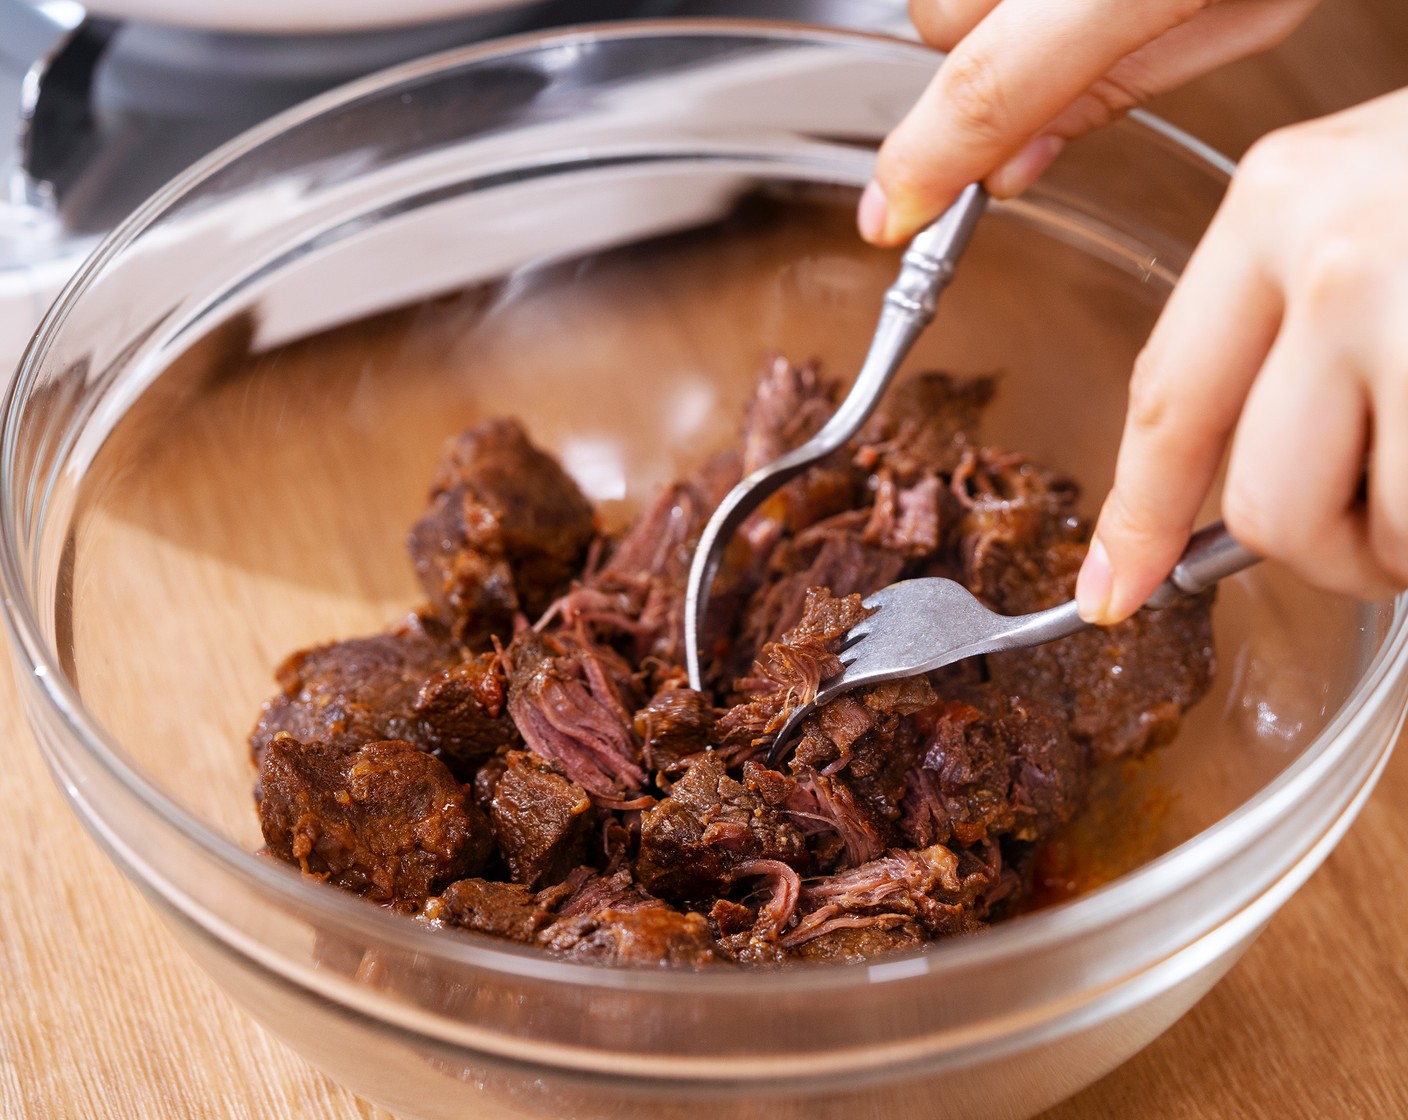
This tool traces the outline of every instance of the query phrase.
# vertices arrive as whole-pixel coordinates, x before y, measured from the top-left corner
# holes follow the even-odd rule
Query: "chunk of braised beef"
[[[466,644],[477,648],[493,635],[508,636],[519,611],[532,618],[544,611],[579,571],[596,527],[592,507],[555,459],[535,447],[515,420],[497,419],[483,422],[449,441],[431,487],[429,509],[410,531],[409,546],[414,566],[434,610]]]
[[[605,873],[584,866],[563,881],[571,888],[564,895],[557,908],[558,917],[568,918],[607,909],[622,911],[660,904],[659,900],[648,895],[637,886],[630,868],[624,867]]]
[[[574,633],[539,634],[527,629],[516,636],[506,653],[511,667],[509,679],[509,711],[528,749],[607,804],[620,804],[640,795],[648,778],[640,765],[641,754],[630,716],[636,700],[630,693],[629,670],[616,654]]]
[[[471,804],[466,804],[463,790],[444,764],[405,741],[377,741],[354,747],[317,742],[305,743],[281,733],[267,743],[261,765],[259,812],[264,839],[273,854],[335,884],[376,901],[403,907],[418,904],[444,884],[476,873],[494,850],[488,820]]]
[[[553,952],[570,959],[601,964],[649,967],[702,967],[713,963],[716,958],[707,920],[698,913],[684,913],[660,903],[624,910],[608,908],[557,920],[539,935],[539,944]]]
[[[467,790],[467,794],[476,806],[487,815],[492,802],[495,786],[507,767],[506,758],[501,754],[488,759],[476,770]]]
[[[879,547],[896,554],[911,562],[924,560],[934,555],[944,543],[950,521],[955,519],[958,506],[953,494],[938,474],[925,474],[910,486],[901,486],[887,470],[875,475],[873,501],[861,537],[866,544]]]
[[[534,888],[558,881],[585,861],[588,838],[594,819],[590,800],[583,788],[526,752],[514,751],[505,756],[505,766],[494,788],[489,815],[497,848],[507,864],[513,881]]]
[[[533,943],[539,932],[554,920],[553,908],[545,905],[531,889],[521,883],[507,883],[471,878],[450,883],[437,898],[428,900],[422,911],[423,918],[436,923],[524,943]]]
[[[725,892],[739,865],[752,860],[772,860],[790,864],[804,864],[808,855],[800,832],[752,788],[728,776],[721,759],[711,752],[697,757],[663,801],[642,815],[640,845],[635,874],[642,887],[654,894],[683,901],[704,901]]]
[[[718,898],[710,908],[709,920],[718,937],[729,937],[750,931],[757,922],[757,911],[747,905],[724,898]]]
[[[337,746],[354,745],[376,740],[403,739],[430,751],[437,743],[415,709],[417,698],[426,681],[461,661],[461,650],[440,627],[413,615],[383,634],[320,645],[291,655],[274,671],[281,693],[265,702],[248,740],[257,765],[268,742],[281,732],[305,742],[318,741]]]
[[[852,925],[843,925],[838,919],[829,929],[801,942],[794,950],[793,958],[807,962],[862,963],[873,958],[920,948],[928,939],[924,927],[914,920],[895,915],[857,917]]]
[[[669,687],[657,693],[633,718],[634,729],[643,746],[644,766],[653,771],[671,769],[685,759],[706,749],[713,735],[717,714],[709,698],[699,691],[685,687]]]
[[[834,412],[839,385],[822,377],[817,361],[796,365],[777,354],[766,365],[759,378],[745,416],[741,439],[743,473],[747,474],[764,466],[803,443],[821,428]]]
[[[1083,556],[1088,526],[1077,514],[1078,488],[1070,479],[1015,454],[983,449],[966,453],[950,483],[964,509],[957,531],[965,586],[1005,614],[1028,613],[1070,598],[1065,576],[1071,556]]]
[[[969,695],[969,701],[951,700],[935,704],[915,718],[922,754],[909,773],[901,826],[909,842],[922,847],[941,842],[968,845],[1003,836],[1026,841],[1044,839],[1073,817],[1085,800],[1088,774],[1088,752],[1071,738],[1062,717],[1035,701],[1006,696],[990,685]]]
[[[1141,611],[1123,623],[1107,628],[1092,628],[1044,646],[987,657],[991,679],[1006,693],[1070,712],[1070,734],[1100,758],[1133,756],[1167,743],[1176,735],[1184,711],[1206,694],[1215,670],[1211,628],[1212,592],[1159,611]]]
[[[764,466],[810,439],[832,416],[839,393],[839,382],[822,377],[817,361],[795,366],[779,355],[767,365],[756,388],[742,428],[742,471],[745,475]],[[840,452],[809,468],[774,493],[753,520],[769,520],[794,534],[825,518],[854,507],[863,475],[852,465],[846,452]]]
[[[797,775],[797,792],[786,808],[785,817],[807,836],[808,847],[819,866],[829,868],[836,865],[851,866],[871,860],[900,839],[890,823],[874,812],[869,805],[862,801],[844,778],[819,772],[808,767],[801,767]]]
[[[940,371],[921,372],[900,382],[887,392],[876,412],[857,437],[855,458],[859,466],[870,471],[884,470],[902,485],[911,486],[929,474],[952,474],[965,452],[975,446],[982,414],[995,393],[996,381],[991,375],[962,379]]]
[[[417,742],[442,758],[459,774],[470,774],[476,766],[502,749],[516,745],[520,739],[517,729],[507,711],[507,682],[500,657],[493,653],[485,653],[448,667],[426,680],[417,693],[412,708],[416,723]]]

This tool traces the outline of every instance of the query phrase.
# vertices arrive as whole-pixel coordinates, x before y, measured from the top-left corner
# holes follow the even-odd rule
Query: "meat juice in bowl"
[[[569,34],[442,57],[358,84],[251,134],[151,202],[79,277],[42,330],[6,403],[4,569],[22,670],[26,702],[42,745],[84,820],[170,919],[193,953],[257,1018],[362,1095],[408,1115],[618,1115],[648,1107],[669,1115],[1027,1115],[1079,1088],[1154,1037],[1213,983],[1346,828],[1386,756],[1402,707],[1400,607],[1358,608],[1312,594],[1271,570],[1224,587],[1213,618],[1222,669],[1163,761],[1158,784],[1172,796],[1143,866],[1089,895],[974,935],[863,963],[741,972],[594,967],[466,933],[431,930],[261,858],[244,738],[280,657],[292,650],[380,629],[421,597],[401,549],[444,438],[489,416],[517,416],[615,526],[729,440],[769,348],[845,377],[856,368],[895,259],[858,246],[846,215],[875,143],[920,89],[934,58],[916,46],[795,28],[658,25]],[[1136,120],[1077,145],[1030,198],[992,211],[912,368],[1001,373],[986,436],[1076,476],[1093,496],[1108,482],[1130,361],[1225,184],[1226,168],[1161,126]]]

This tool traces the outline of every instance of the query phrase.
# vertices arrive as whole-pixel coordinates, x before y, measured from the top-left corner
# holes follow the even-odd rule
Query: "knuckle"
[[[1117,75],[1109,73],[1096,80],[1086,92],[1099,109],[1102,119],[1100,123],[1108,123],[1117,119],[1142,103],[1146,98],[1139,83],[1134,80],[1132,74]],[[1123,64],[1132,72],[1134,66],[1130,59]]]
[[[963,33],[955,31],[954,22],[943,0],[909,0],[908,7],[909,19],[924,42],[941,49],[949,49]]]
[[[1221,503],[1223,520],[1232,536],[1250,550],[1264,557],[1286,560],[1292,551],[1284,537],[1283,530],[1267,512],[1267,504],[1255,484],[1234,473],[1226,482]]]
[[[951,54],[940,71],[941,89],[945,102],[956,117],[962,130],[980,142],[1006,142],[1010,115],[1006,108],[1001,68],[991,56],[979,50],[967,50]]]
[[[1238,167],[1233,184],[1233,191],[1243,196],[1250,194],[1259,200],[1277,197],[1294,190],[1302,183],[1307,172],[1305,130],[1292,127],[1274,131],[1258,139],[1244,156]]]
[[[1145,553],[1155,550],[1171,529],[1161,516],[1163,503],[1154,495],[1129,492],[1129,487],[1116,487],[1110,494],[1101,513],[1099,530],[1102,539],[1119,543],[1115,546],[1122,550]]]
[[[1363,239],[1348,231],[1317,237],[1303,262],[1299,287],[1307,308],[1313,314],[1335,314],[1359,304],[1379,288],[1379,279],[1376,275],[1375,256]]]
[[[1137,356],[1134,362],[1128,388],[1128,405],[1127,414],[1129,427],[1136,433],[1146,434],[1160,430],[1167,421],[1171,404],[1162,375],[1163,363],[1153,347],[1146,346]]]

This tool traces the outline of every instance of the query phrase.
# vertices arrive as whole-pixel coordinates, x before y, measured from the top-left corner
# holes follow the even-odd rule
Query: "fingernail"
[[[1059,155],[1066,143],[1063,138],[1053,135],[1044,135],[1032,140],[1012,158],[987,177],[986,186],[993,196],[1001,198],[1015,197],[1032,185]]]
[[[1077,607],[1081,618],[1090,623],[1100,623],[1105,617],[1113,589],[1113,580],[1108,554],[1102,542],[1097,536],[1092,542],[1077,579],[1076,590]]]
[[[857,220],[859,231],[866,241],[874,243],[880,241],[884,234],[888,218],[888,201],[883,190],[877,182],[873,181],[866,186],[858,205]]]

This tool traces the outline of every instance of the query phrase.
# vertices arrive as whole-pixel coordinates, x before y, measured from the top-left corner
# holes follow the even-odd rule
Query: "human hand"
[[[1382,598],[1408,587],[1408,213],[1404,206],[1408,167],[1408,89],[1323,119],[1273,133],[1255,145],[1243,161],[1217,214],[1177,285],[1136,364],[1113,488],[1105,503],[1076,590],[1082,616],[1106,624],[1133,614],[1175,563],[1230,441],[1232,447],[1221,510],[1233,537],[1258,554],[1282,561],[1314,585],[1364,598]]]
[[[878,156],[874,181],[863,196],[857,220],[864,238],[878,245],[900,245],[939,214],[968,182],[983,180],[996,198],[1018,195],[1038,177],[1066,141],[1110,121],[1142,101],[1224,63],[1270,47],[1290,32],[1315,5],[1313,0],[910,0],[911,17],[925,42],[951,52],[916,105],[885,141]]]

